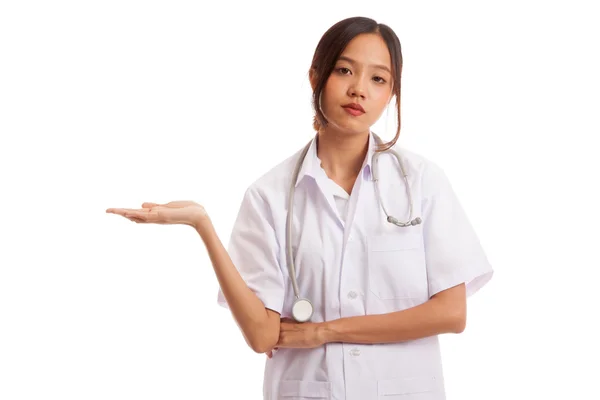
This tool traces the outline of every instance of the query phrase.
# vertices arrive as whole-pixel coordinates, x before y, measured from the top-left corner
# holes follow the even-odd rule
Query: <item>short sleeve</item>
[[[255,188],[249,188],[245,194],[237,217],[234,223],[228,247],[228,253],[239,273],[248,286],[252,290],[268,309],[281,313],[283,307],[284,295],[283,277],[277,255],[279,247],[268,205]],[[219,305],[229,309],[229,307],[220,287],[217,301]]]
[[[471,296],[481,288],[492,278],[493,270],[478,238],[444,171],[436,163],[428,162],[423,173],[423,207],[422,214],[426,264],[430,297],[439,292],[465,282],[467,296]]]

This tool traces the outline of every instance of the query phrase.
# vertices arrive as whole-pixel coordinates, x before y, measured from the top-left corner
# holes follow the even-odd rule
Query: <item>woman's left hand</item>
[[[322,324],[305,322],[303,323],[299,323],[292,319],[286,318],[282,318],[280,324],[280,333],[278,342],[273,350],[277,350],[279,348],[314,348],[325,344],[324,329]],[[270,359],[274,352],[270,351],[266,354]]]

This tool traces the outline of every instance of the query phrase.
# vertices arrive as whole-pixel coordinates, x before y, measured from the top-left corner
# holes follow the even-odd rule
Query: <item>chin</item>
[[[352,121],[345,120],[339,121],[330,121],[331,127],[345,134],[352,135],[358,135],[363,134],[370,131],[370,125],[364,123],[360,123],[356,120]]]

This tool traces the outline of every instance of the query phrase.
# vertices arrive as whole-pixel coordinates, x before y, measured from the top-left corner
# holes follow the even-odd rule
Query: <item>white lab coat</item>
[[[315,307],[312,322],[328,321],[346,317],[394,312],[422,304],[438,292],[464,282],[469,297],[491,279],[493,270],[467,217],[442,169],[424,157],[397,146],[408,174],[414,205],[413,217],[420,216],[423,221],[420,225],[403,228],[388,223],[377,198],[371,175],[371,157],[376,142],[371,134],[368,153],[351,195],[345,197],[326,175],[317,156],[315,139],[308,152],[298,178],[294,203],[293,245],[300,295],[309,299]],[[264,382],[264,399],[304,399],[368,400],[372,399],[445,400],[444,382],[438,337],[434,336],[402,343],[382,344],[331,343],[314,349],[279,349],[266,363]],[[245,281],[268,308],[290,318],[294,295],[286,263],[285,230],[289,189],[299,151],[253,183],[246,192],[231,237],[229,253]],[[379,156],[380,192],[388,213],[403,221],[408,220],[408,202],[404,183],[394,155]],[[219,290],[218,303],[227,308],[225,298]]]

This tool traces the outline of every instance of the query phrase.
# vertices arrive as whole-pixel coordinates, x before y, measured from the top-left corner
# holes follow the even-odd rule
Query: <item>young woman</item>
[[[195,227],[205,244],[220,285],[217,302],[230,309],[248,345],[256,352],[267,354],[263,398],[360,399],[390,398],[441,400],[445,398],[438,334],[463,332],[466,322],[466,299],[490,280],[493,272],[480,243],[443,170],[434,163],[395,144],[400,132],[401,45],[395,33],[387,26],[361,17],[342,20],[325,32],[316,49],[309,73],[313,94],[315,136],[307,146],[273,168],[247,188],[232,234],[229,248],[226,252],[203,206],[186,200],[164,204],[144,203],[141,209],[107,209],[137,222],[187,224]],[[395,96],[398,109],[398,128],[394,140],[384,144],[370,129]]]

